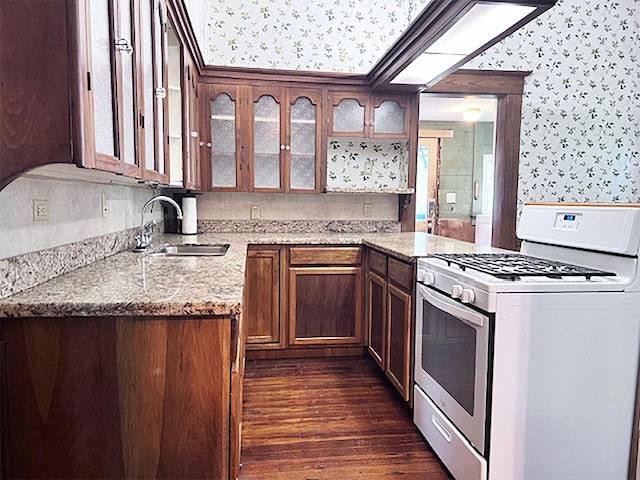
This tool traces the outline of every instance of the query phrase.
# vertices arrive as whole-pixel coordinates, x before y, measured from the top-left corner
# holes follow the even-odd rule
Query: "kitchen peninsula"
[[[245,269],[248,245],[365,246],[410,263],[427,253],[486,251],[480,247],[459,241],[417,233],[386,234],[207,234],[196,237],[199,244],[230,243],[227,255],[219,257],[153,257],[125,251],[0,301],[0,312],[6,364],[2,370],[7,389],[4,431],[7,453],[4,468],[9,477],[35,477],[49,475],[61,477],[191,477],[236,478],[239,466],[245,326],[242,321],[245,290]],[[181,243],[190,236],[164,235],[156,242]]]

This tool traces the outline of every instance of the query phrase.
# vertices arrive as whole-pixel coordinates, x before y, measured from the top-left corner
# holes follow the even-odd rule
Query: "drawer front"
[[[387,256],[381,253],[374,250],[369,250],[369,267],[379,273],[385,278],[387,274]]]
[[[290,265],[359,265],[361,262],[361,247],[292,247],[289,249],[290,255]]]
[[[438,409],[419,387],[414,385],[414,422],[437,455],[453,475],[454,478],[461,479],[486,480],[487,476],[487,461],[479,455],[471,445]]]
[[[413,291],[415,280],[413,276],[413,265],[393,258],[389,256],[388,263],[388,279],[409,293]]]

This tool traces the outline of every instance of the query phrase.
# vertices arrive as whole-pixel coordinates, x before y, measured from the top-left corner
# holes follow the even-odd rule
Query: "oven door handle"
[[[465,322],[479,327],[483,327],[485,322],[486,317],[466,307],[462,306],[455,301],[424,286],[419,284],[417,286],[418,294],[436,308],[452,315]]]

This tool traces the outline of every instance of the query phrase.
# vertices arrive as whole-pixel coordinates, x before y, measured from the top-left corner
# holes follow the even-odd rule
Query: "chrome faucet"
[[[152,245],[152,228],[156,223],[155,219],[145,224],[145,212],[151,204],[157,201],[164,201],[172,205],[176,210],[178,220],[182,220],[183,216],[180,206],[171,198],[167,196],[160,195],[152,198],[146,202],[142,208],[141,215],[141,221],[140,234],[135,237],[137,243],[133,250],[140,251],[145,250]]]

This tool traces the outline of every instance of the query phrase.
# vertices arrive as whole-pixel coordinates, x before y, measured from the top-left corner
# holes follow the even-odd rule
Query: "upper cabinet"
[[[320,188],[320,158],[322,133],[321,108],[321,90],[241,85],[209,85],[207,89],[207,106],[203,108],[203,121],[201,132],[204,136],[200,143],[209,158],[206,170],[211,190],[251,191],[256,192],[317,192]]]
[[[0,99],[3,107],[0,111],[0,187],[22,172],[45,163],[74,163],[79,166],[112,172],[154,183],[198,188],[199,182],[197,141],[191,142],[191,128],[198,135],[195,127],[197,99],[196,71],[184,45],[184,32],[171,30],[167,0],[79,0],[71,2],[63,0],[17,0],[0,3],[0,18],[12,20],[0,24],[0,43],[3,47],[0,59]]]
[[[407,96],[395,95],[384,96],[358,92],[330,92],[329,97],[329,136],[340,137],[389,138],[409,138],[409,101]]]

